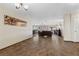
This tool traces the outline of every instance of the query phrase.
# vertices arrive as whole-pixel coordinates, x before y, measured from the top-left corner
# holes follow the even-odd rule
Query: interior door
[[[79,42],[79,16],[76,16],[74,20],[74,27],[73,25],[74,29],[74,42]]]

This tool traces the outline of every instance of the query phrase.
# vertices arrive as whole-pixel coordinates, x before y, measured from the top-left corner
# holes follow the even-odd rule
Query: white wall
[[[26,17],[21,16],[21,14],[17,14],[16,12],[6,9],[2,8],[0,8],[0,49],[4,48],[11,45],[26,39],[30,38],[32,34],[32,28],[30,19],[24,18]],[[25,27],[20,27],[7,25],[4,24],[4,15],[8,15],[13,17],[21,19],[25,21],[27,21],[27,26]]]
[[[50,19],[46,17],[45,19],[33,19],[32,21],[32,25],[56,25],[63,24],[64,20],[65,19],[56,19],[52,18]]]
[[[79,11],[73,11],[75,12],[68,13],[65,15],[64,16],[64,40],[67,41],[79,42]]]
[[[66,13],[64,16],[64,40],[67,41],[71,41],[71,18],[70,13]]]

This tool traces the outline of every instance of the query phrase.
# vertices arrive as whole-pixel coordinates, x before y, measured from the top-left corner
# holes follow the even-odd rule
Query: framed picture
[[[13,17],[7,16],[9,15],[4,15],[4,24],[16,26],[26,26],[27,22]]]

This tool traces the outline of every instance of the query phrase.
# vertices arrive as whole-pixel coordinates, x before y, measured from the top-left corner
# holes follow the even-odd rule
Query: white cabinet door
[[[79,16],[77,15],[75,15],[74,20],[74,24],[73,28],[74,30],[74,34],[71,35],[74,35],[74,42],[79,42]]]

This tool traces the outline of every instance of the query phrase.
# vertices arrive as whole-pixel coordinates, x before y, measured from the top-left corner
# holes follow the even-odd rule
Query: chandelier
[[[17,3],[15,4],[16,8],[17,9],[23,8],[26,12],[28,9],[28,5],[21,3]]]

